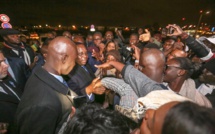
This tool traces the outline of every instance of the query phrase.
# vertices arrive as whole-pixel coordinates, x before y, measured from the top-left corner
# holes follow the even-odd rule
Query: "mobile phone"
[[[164,36],[166,36],[168,32],[168,29],[166,28],[162,28],[161,34]]]
[[[169,27],[168,30],[167,34],[168,33],[169,34],[173,34],[174,32],[174,28],[173,27]]]

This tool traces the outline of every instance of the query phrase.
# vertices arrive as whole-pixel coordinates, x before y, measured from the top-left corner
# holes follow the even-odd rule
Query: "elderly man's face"
[[[4,37],[4,40],[9,43],[12,44],[17,44],[21,43],[21,42],[20,38],[18,34],[14,34],[12,35],[8,35]]]
[[[77,63],[82,66],[86,64],[88,59],[88,56],[86,48],[84,45],[77,45],[77,48],[78,56],[76,60]]]
[[[0,54],[0,79],[2,79],[6,77],[7,75],[7,73],[9,65],[5,63],[5,58],[1,52]]]

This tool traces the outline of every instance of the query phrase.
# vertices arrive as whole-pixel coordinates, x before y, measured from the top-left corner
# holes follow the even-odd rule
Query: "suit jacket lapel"
[[[16,104],[20,103],[19,102],[19,101],[16,97],[2,93],[1,91],[0,93],[0,101],[13,103]]]
[[[67,95],[68,95],[68,93],[70,89],[67,87],[53,76],[50,74],[45,70],[41,67],[38,67],[35,71],[34,73],[37,77],[43,81],[53,89],[62,94]]]

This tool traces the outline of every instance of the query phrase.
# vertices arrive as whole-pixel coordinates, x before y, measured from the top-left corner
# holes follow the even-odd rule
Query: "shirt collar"
[[[54,74],[49,72],[49,73],[57,79],[58,79],[62,84],[64,80],[62,76]]]

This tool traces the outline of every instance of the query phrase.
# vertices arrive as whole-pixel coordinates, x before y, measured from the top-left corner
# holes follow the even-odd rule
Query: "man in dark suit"
[[[0,35],[3,37],[4,41],[2,51],[5,57],[15,57],[19,58],[24,59],[25,63],[29,66],[33,63],[35,54],[34,53],[33,49],[29,46],[21,42],[20,38],[18,34],[20,34],[20,32],[14,29],[10,28],[0,29]]]
[[[69,73],[69,78],[70,78],[67,82],[69,87],[77,94],[80,96],[87,95],[89,99],[93,101],[94,99],[94,94],[98,94],[100,95],[104,93],[104,89],[101,89],[89,90],[89,86],[90,87],[92,82],[95,78],[95,76],[89,65],[87,64],[88,56],[87,50],[84,44],[77,44],[77,55],[76,63],[77,63],[73,70]],[[97,96],[96,98],[102,99],[102,97]],[[97,100],[100,102],[103,100]]]
[[[17,89],[16,84],[15,82],[10,79],[8,79],[7,75],[7,71],[9,66],[8,65],[5,61],[5,57],[4,57],[2,52],[0,50],[0,122],[5,124],[9,124],[9,128],[7,128],[7,132],[10,133],[13,127],[14,118],[17,107],[20,100],[21,94],[21,92]],[[0,129],[1,131],[1,127]]]
[[[12,79],[16,82],[17,86],[21,91],[22,93],[24,89],[24,87],[27,81],[31,74],[31,70],[30,70],[29,66],[27,66],[24,60],[19,58],[13,57],[7,57],[6,60],[6,62],[9,66],[8,73]]]
[[[16,120],[18,131],[17,133],[25,134],[29,133],[34,134],[49,134],[58,133],[62,126],[67,120],[71,111],[73,103],[73,98],[77,95],[65,85],[65,82],[61,75],[66,75],[72,70],[75,65],[75,61],[77,54],[76,47],[74,43],[69,39],[65,37],[57,37],[51,41],[48,47],[48,52],[44,66],[36,68],[35,72],[32,74],[26,84],[24,92],[16,113]]]

